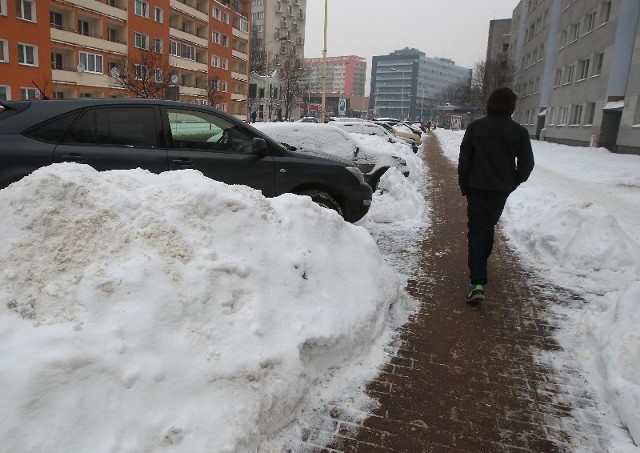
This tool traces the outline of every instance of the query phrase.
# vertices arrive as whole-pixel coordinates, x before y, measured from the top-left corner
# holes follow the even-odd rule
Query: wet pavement
[[[577,365],[557,369],[541,358],[560,350],[553,337],[554,321],[548,311],[548,306],[576,298],[558,289],[548,288],[540,279],[522,266],[505,238],[498,232],[494,252],[490,259],[487,299],[477,307],[463,303],[467,288],[466,245],[466,200],[459,193],[455,166],[443,156],[436,138],[430,134],[423,155],[429,174],[425,194],[430,199],[432,224],[417,250],[418,268],[408,281],[407,292],[419,302],[419,308],[398,333],[393,356],[381,369],[378,377],[367,386],[366,393],[379,402],[378,408],[365,415],[340,402],[328,409],[321,422],[305,429],[298,450],[312,452],[558,452],[570,451],[591,452],[608,451],[596,402],[591,397]]]

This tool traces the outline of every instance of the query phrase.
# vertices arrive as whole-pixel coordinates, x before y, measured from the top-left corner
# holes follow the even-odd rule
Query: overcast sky
[[[485,59],[490,20],[509,18],[520,0],[328,0],[327,56],[357,55],[368,59],[367,76],[369,78],[371,57],[375,55],[384,55],[405,47],[413,47],[425,53],[427,57],[446,57],[463,67],[472,68],[478,62]],[[305,43],[305,58],[321,57],[323,48],[324,0],[308,0]]]

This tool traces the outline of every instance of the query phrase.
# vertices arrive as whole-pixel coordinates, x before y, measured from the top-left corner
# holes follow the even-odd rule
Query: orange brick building
[[[249,74],[249,40],[251,0],[0,0],[0,99],[31,99],[41,96],[41,90],[48,98],[74,98],[89,97],[100,98],[133,96],[131,92],[119,85],[110,73],[127,58],[134,62],[141,54],[155,55],[161,67],[170,72],[174,96],[182,100],[214,105],[245,120]],[[161,68],[149,68],[161,75]]]

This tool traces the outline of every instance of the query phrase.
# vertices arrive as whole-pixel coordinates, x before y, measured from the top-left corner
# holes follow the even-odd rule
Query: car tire
[[[322,191],[316,190],[307,190],[300,193],[300,195],[305,195],[310,197],[312,201],[321,206],[325,208],[334,210],[343,218],[343,213],[341,207],[334,197],[327,193]]]

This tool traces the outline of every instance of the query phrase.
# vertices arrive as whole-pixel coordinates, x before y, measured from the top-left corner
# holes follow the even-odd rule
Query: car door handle
[[[286,169],[282,168],[278,171],[281,173],[286,173],[287,171]]]
[[[194,163],[192,160],[188,159],[173,159],[172,162],[173,166],[179,168],[194,168]]]
[[[61,161],[65,162],[86,163],[87,161],[86,157],[84,155],[80,154],[63,154],[61,157]]]

